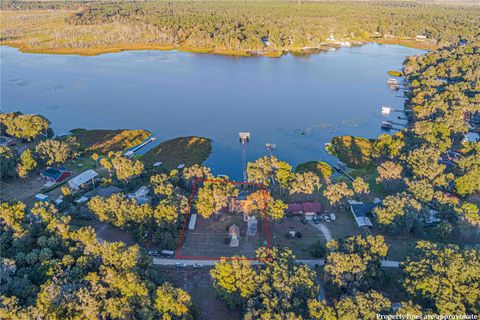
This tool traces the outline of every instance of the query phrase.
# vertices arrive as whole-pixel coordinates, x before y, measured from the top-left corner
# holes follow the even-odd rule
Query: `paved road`
[[[206,266],[214,266],[218,260],[199,260],[179,259],[157,258],[153,258],[153,263],[157,265],[174,266],[177,262],[184,263],[191,267],[194,263],[202,263]],[[297,259],[296,262],[308,265],[309,267],[322,266],[325,264],[324,259],[308,260]],[[398,268],[400,261],[395,261],[386,260],[381,262],[381,267],[391,267]],[[257,265],[261,263],[258,261],[254,260],[249,262],[253,265]]]

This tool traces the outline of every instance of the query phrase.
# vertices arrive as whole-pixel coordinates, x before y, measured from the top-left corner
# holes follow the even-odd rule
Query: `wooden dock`
[[[352,181],[354,181],[354,178],[349,174],[346,171],[342,166],[338,165],[334,165],[334,169],[340,173],[344,174],[346,176]]]
[[[124,154],[124,156],[131,157],[133,157],[136,151],[137,151],[145,146],[150,143],[156,140],[156,138],[154,137],[149,137],[141,142],[141,143],[126,150],[126,151]]]

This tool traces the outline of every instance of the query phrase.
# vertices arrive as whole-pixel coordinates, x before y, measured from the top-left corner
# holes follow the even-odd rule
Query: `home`
[[[49,182],[58,183],[63,181],[70,177],[72,174],[72,172],[68,171],[63,167],[59,167],[61,168],[48,168],[42,172],[41,173],[41,177],[47,181]]]
[[[146,203],[150,201],[150,197],[148,196],[149,190],[147,186],[143,186],[133,193],[127,194],[127,197],[131,199],[135,199],[136,200],[138,204],[142,204]]]
[[[123,191],[124,190],[116,186],[110,185],[107,186],[102,186],[95,189],[84,194],[84,196],[89,197],[87,198],[92,198],[95,196],[99,196],[105,198],[109,197],[115,193],[119,193]]]
[[[287,216],[288,215],[299,215],[303,214],[303,208],[301,204],[297,203],[289,203],[287,208],[285,212]]]
[[[239,245],[240,228],[235,224],[233,224],[233,225],[229,227],[228,231],[230,238],[230,247],[238,247]]]
[[[94,179],[98,176],[97,172],[91,169],[89,169],[80,174],[68,181],[68,183],[71,189],[78,190],[87,184],[91,182],[92,184],[94,183]]]
[[[369,226],[373,226],[370,220],[367,216],[367,213],[371,213],[375,205],[371,205],[361,202],[353,200],[348,200],[348,204],[356,222],[359,227]]]
[[[318,202],[304,202],[306,203],[302,203],[303,211],[306,220],[312,220],[315,215],[320,214],[322,207],[320,203]]]
[[[427,39],[427,36],[425,35],[416,35],[416,40],[418,41],[422,41]]]
[[[321,213],[322,209],[322,205],[318,202],[305,202],[303,203],[290,203],[285,211],[285,214],[289,216],[296,215],[300,215],[304,216],[307,220],[311,220],[316,215]]]
[[[229,212],[240,213],[244,213],[248,214],[249,212],[248,206],[247,195],[246,193],[241,193],[238,197],[232,198],[230,199],[228,207]]]

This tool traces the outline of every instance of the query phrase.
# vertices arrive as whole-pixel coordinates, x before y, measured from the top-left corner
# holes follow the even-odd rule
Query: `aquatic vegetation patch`
[[[142,161],[148,165],[151,165],[156,162],[163,162],[163,165],[168,168],[175,168],[180,164],[185,164],[187,167],[195,164],[202,164],[209,156],[212,150],[211,140],[206,138],[193,136],[189,136],[187,137],[180,137],[162,142],[158,145],[150,150],[142,157]]]
[[[96,130],[74,129],[69,132],[75,137],[82,147],[90,151],[105,154],[112,152],[123,151],[140,143],[151,135],[150,131],[142,130],[128,130],[124,129],[114,130]]]

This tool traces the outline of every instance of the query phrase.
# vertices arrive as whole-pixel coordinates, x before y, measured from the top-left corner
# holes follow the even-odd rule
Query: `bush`
[[[310,251],[313,257],[318,258],[324,258],[326,255],[327,251],[325,246],[324,245],[321,241],[318,241],[312,245]]]

